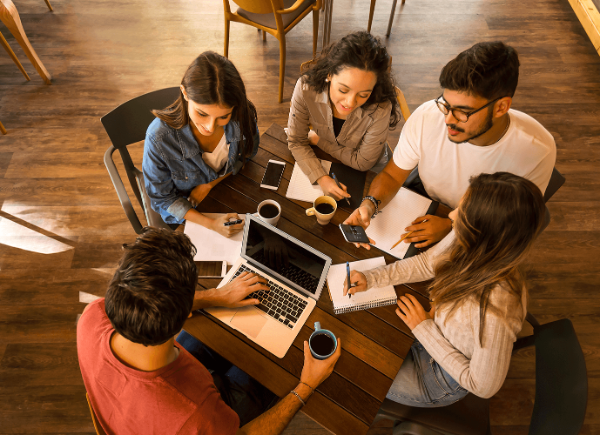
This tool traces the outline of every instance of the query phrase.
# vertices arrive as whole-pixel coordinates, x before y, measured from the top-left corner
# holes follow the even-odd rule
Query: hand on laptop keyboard
[[[250,272],[243,272],[222,287],[218,289],[218,292],[220,300],[218,306],[233,308],[251,305],[257,305],[260,301],[256,299],[246,299],[251,293],[260,291],[267,292],[269,289],[266,284],[266,280],[258,275]]]

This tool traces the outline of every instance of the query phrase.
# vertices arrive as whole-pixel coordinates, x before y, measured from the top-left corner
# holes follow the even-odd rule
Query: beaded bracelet
[[[379,209],[379,205],[381,202],[382,201],[378,200],[372,196],[368,195],[369,196],[366,196],[362,199],[361,204],[364,200],[368,200],[372,202],[375,208],[375,211],[371,217],[372,220],[376,215],[380,213]]]

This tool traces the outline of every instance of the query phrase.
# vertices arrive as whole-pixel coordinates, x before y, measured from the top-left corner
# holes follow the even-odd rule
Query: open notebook
[[[402,187],[388,205],[372,220],[370,225],[366,231],[367,235],[376,242],[375,247],[396,257],[401,259],[409,257],[418,253],[417,249],[414,245],[403,242],[399,243],[395,248],[391,249],[406,231],[404,229],[412,224],[415,219],[426,214],[434,214],[439,203],[416,193],[406,188]]]
[[[214,231],[188,220],[185,225],[184,233],[190,238],[192,242],[197,248],[197,252],[194,258],[195,261],[226,261],[230,266],[239,258],[242,246],[242,242],[243,232],[239,232],[230,238],[225,237]],[[206,216],[214,219],[223,216],[225,213],[202,213]]]
[[[318,197],[323,195],[323,192],[318,184],[312,185],[308,177],[303,172],[297,163],[294,166],[286,194],[286,197],[297,200],[309,202],[314,202]],[[332,163],[331,161],[320,160],[321,164],[326,173],[329,173]]]
[[[343,296],[344,283],[347,278],[346,267],[346,263],[331,266],[328,275],[327,280],[330,294],[334,307],[335,314],[340,314],[365,309],[395,304],[397,299],[396,293],[392,285],[381,288],[372,288],[364,292],[360,292],[353,294],[351,298],[347,296]],[[364,271],[386,265],[383,257],[362,260],[350,263],[350,270]]]

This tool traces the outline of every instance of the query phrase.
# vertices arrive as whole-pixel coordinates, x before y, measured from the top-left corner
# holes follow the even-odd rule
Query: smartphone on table
[[[352,243],[365,243],[369,245],[370,241],[364,229],[360,226],[355,226],[340,224],[339,227],[346,241]]]
[[[268,163],[263,177],[261,183],[260,187],[272,190],[277,190],[280,184],[281,179],[285,168],[285,162],[270,159]]]
[[[227,273],[227,261],[195,261],[198,271],[198,278],[220,278],[224,277]]]

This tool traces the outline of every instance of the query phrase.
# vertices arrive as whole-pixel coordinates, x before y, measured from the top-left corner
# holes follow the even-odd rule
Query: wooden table
[[[291,348],[283,359],[279,359],[206,313],[197,313],[184,325],[187,331],[282,398],[297,385],[303,365],[303,343],[313,331],[314,322],[319,321],[323,327],[332,331],[342,339],[342,354],[332,374],[317,390],[303,409],[306,414],[336,434],[366,434],[382,402],[414,339],[409,329],[395,314],[395,305],[339,315],[334,315],[328,292],[325,288],[319,301]],[[239,213],[254,213],[262,200],[274,199],[282,205],[282,216],[277,227],[331,257],[334,264],[380,256],[384,253],[376,249],[366,250],[346,242],[337,226],[347,218],[351,210],[339,208],[330,224],[326,226],[319,225],[314,217],[309,217],[304,213],[309,203],[287,199],[285,195],[292,172],[294,160],[288,149],[285,134],[281,127],[274,124],[262,135],[259,152],[236,177],[230,177],[215,187],[199,207],[205,212],[235,211]],[[278,191],[261,189],[259,185],[269,158],[288,162]],[[428,308],[428,299],[422,295],[425,286],[395,286],[398,294],[410,293],[415,295],[424,306]],[[218,285],[218,280],[204,279],[199,284],[206,289]],[[384,254],[387,263],[395,261],[394,257]]]

